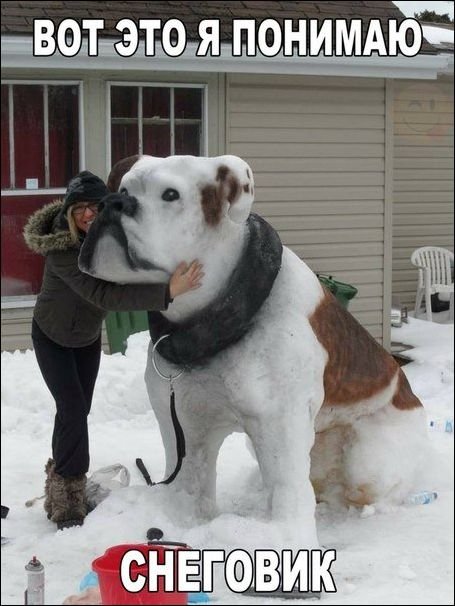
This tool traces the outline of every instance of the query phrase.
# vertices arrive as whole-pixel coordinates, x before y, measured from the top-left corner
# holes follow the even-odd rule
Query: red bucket
[[[148,553],[153,550],[158,552],[157,560],[159,564],[164,563],[165,551],[174,551],[174,586],[176,586],[177,578],[177,551],[188,548],[188,546],[174,546],[158,545],[153,544],[127,544],[114,546],[106,550],[105,554],[92,562],[92,568],[98,575],[101,597],[103,605],[123,605],[127,606],[140,604],[145,605],[186,605],[188,601],[188,594],[176,591],[170,592],[164,590],[164,577],[158,577],[158,590],[153,592],[148,591]],[[132,550],[138,550],[145,556],[147,564],[143,565],[133,562],[130,567],[130,577],[133,582],[137,577],[140,573],[147,578],[142,590],[136,593],[128,592],[123,586],[120,574],[120,564],[125,553]]]

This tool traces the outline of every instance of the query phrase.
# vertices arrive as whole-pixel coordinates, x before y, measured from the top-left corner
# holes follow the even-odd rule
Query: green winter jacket
[[[168,284],[149,284],[119,285],[89,276],[78,269],[78,259],[80,244],[74,244],[68,230],[59,230],[54,227],[55,219],[63,204],[59,202],[53,202],[36,211],[30,218],[24,229],[24,237],[29,249],[46,257],[42,286],[34,310],[34,318],[40,328],[51,340],[64,347],[82,347],[93,343],[99,336],[103,320],[108,311],[165,310],[170,302]]]

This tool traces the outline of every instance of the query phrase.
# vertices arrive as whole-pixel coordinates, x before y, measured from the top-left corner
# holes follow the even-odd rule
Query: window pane
[[[175,129],[175,154],[180,155],[190,155],[199,156],[201,152],[200,147],[200,124],[176,124]]]
[[[144,125],[143,130],[143,153],[159,157],[166,157],[170,155],[170,124],[164,125],[156,124],[154,125]]]
[[[169,156],[171,152],[170,145],[170,89],[158,87],[144,87],[142,92],[143,94],[143,153],[163,157]]]
[[[138,135],[138,91],[137,87],[127,87],[111,86],[111,148],[112,164],[126,157],[137,154],[139,146]]]
[[[137,87],[111,86],[111,116],[114,118],[122,117],[137,118],[138,114],[138,91]]]
[[[9,138],[9,108],[8,85],[1,85],[1,188],[5,189],[10,187],[10,171]]]
[[[79,126],[78,103],[78,86],[58,86],[50,85],[48,89],[49,111],[49,141],[50,187],[64,187],[74,175],[79,172]]]
[[[175,118],[186,118],[201,119],[202,111],[202,89],[193,88],[189,89],[176,88],[174,92],[174,97],[175,101],[174,106]]]
[[[43,85],[14,85],[13,89],[14,107],[14,135],[16,188],[25,188],[27,178],[38,179],[38,187],[43,188],[45,184],[44,177],[44,162]]]
[[[45,204],[54,200],[56,195],[40,196],[3,196],[1,200],[1,277],[2,283],[1,292],[2,296],[11,296],[30,295],[39,293],[41,285],[44,263],[44,257],[29,250],[26,245],[22,234],[25,223],[33,212]]]
[[[111,130],[111,145],[112,165],[124,158],[138,153],[138,128],[137,123],[133,124],[113,124]]]
[[[112,147],[111,151],[113,164],[124,157],[138,153],[139,143],[137,129],[138,122],[137,103],[140,90],[142,95],[142,153],[161,157],[165,157],[171,154],[171,137],[170,110],[171,88],[147,86],[139,87],[113,87],[111,89],[111,102],[112,112],[111,121]],[[201,155],[203,89],[193,88],[174,88],[174,116],[175,154],[182,154]]]
[[[169,119],[170,115],[170,88],[161,88],[143,87],[143,118],[154,118]]]

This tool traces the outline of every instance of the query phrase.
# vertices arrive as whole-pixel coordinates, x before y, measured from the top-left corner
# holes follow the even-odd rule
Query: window
[[[2,154],[1,187],[1,225],[2,247],[1,273],[2,281],[2,297],[29,297],[39,292],[44,262],[42,258],[28,250],[23,239],[22,232],[27,219],[34,211],[63,194],[70,178],[80,170],[80,84],[61,82],[11,82],[1,83],[1,144]]]
[[[79,171],[79,94],[77,85],[45,84],[11,84],[1,84],[2,107],[1,115],[2,149],[2,165],[1,190],[61,188],[66,186],[71,177]]]
[[[204,86],[150,85],[131,85],[111,83],[109,97],[110,111],[111,165],[115,164],[118,160],[138,153],[164,157],[171,155],[202,155],[204,148],[203,122],[204,106]]]

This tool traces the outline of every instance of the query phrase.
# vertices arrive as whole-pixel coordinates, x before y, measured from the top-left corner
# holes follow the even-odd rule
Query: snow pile
[[[137,457],[142,457],[153,479],[158,482],[164,475],[164,454],[156,421],[150,409],[143,377],[148,343],[147,332],[130,337],[126,355],[103,356],[90,419],[91,472],[108,465],[122,463],[131,471],[131,486],[115,491],[88,516],[83,527],[58,532],[46,518],[40,501],[31,509],[24,506],[26,500],[43,493],[44,465],[49,455],[54,409],[53,401],[41,377],[33,352],[2,353],[2,503],[11,508],[8,518],[2,521],[2,534],[12,540],[2,548],[2,604],[22,604],[25,581],[24,565],[35,554],[46,567],[46,603],[61,604],[66,596],[77,593],[80,581],[91,568],[91,561],[115,544],[144,542],[147,529],[153,526],[162,528],[167,539],[185,542],[195,548],[226,549],[257,547],[260,543],[265,550],[273,544],[275,528],[267,519],[260,475],[242,435],[232,435],[223,445],[218,464],[218,495],[219,515],[212,521],[202,523],[192,517],[183,495],[173,493],[170,486],[147,487],[134,462]],[[337,549],[337,559],[331,568],[338,592],[323,596],[323,604],[453,604],[453,433],[432,431],[431,438],[435,451],[431,477],[422,477],[421,490],[437,490],[439,499],[428,505],[370,506],[360,510],[332,510],[322,504],[317,507],[319,538],[324,549]],[[431,323],[411,318],[410,323],[394,330],[393,339],[413,346],[409,353],[414,361],[403,368],[414,391],[423,400],[430,420],[453,419],[453,326]],[[220,570],[215,576],[215,591],[210,600],[217,604],[263,604],[264,600],[232,594],[225,586]],[[278,599],[272,603],[289,603]]]

